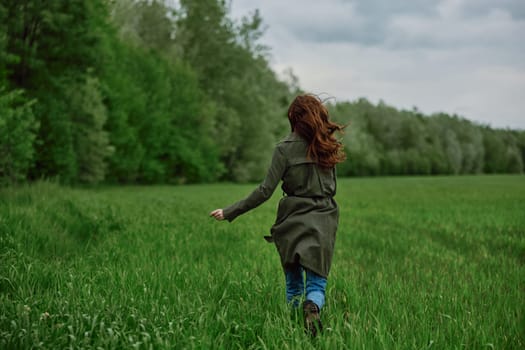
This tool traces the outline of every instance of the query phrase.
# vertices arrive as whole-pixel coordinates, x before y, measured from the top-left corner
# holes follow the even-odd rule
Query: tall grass
[[[285,305],[283,276],[275,248],[262,239],[273,222],[279,192],[269,202],[231,223],[214,221],[206,216],[210,210],[228,204],[250,192],[253,186],[224,184],[168,187],[113,187],[93,189],[72,189],[45,182],[0,191],[0,348],[81,348],[320,349],[516,349],[524,347],[525,227],[525,178],[521,176],[481,176],[477,177],[451,177],[346,179],[339,181],[337,200],[342,210],[335,255],[327,293],[327,304],[322,313],[325,331],[318,339],[309,339],[303,332],[300,315],[296,315]]]

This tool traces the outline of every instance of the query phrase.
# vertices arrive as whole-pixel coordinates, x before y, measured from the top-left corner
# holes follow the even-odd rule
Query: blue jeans
[[[308,269],[303,268],[300,264],[296,264],[296,265],[285,268],[286,288],[286,292],[287,300],[292,306],[297,307],[302,296],[306,293],[305,299],[313,302],[321,309],[325,302],[325,294],[327,279],[319,275]],[[306,289],[305,291],[304,272],[306,275]]]

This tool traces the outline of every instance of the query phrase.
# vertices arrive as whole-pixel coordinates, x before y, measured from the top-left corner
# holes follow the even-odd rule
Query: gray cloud
[[[373,101],[383,100],[399,108],[417,107],[426,113],[441,111],[459,114],[473,120],[498,127],[525,128],[525,48],[522,37],[525,30],[525,0],[413,0],[407,1],[373,0],[345,1],[267,0],[263,2],[252,0],[233,0],[233,15],[238,17],[258,7],[269,28],[263,40],[272,48],[272,65],[278,73],[291,66],[305,90],[318,93],[324,92],[341,100],[350,100],[360,97],[366,97]]]
[[[505,11],[509,13],[514,19],[521,20],[525,19],[525,1],[519,0],[477,0],[475,1],[471,0],[469,1],[465,1],[462,6],[462,10],[463,14],[467,17],[472,16],[476,17],[485,15],[492,10],[497,9]]]
[[[353,42],[357,42],[366,45],[376,45],[384,43],[389,34],[388,25],[393,18],[400,15],[410,15],[420,17],[432,17],[436,15],[437,11],[435,7],[436,1],[429,0],[394,1],[372,0],[364,1],[347,1],[355,4],[357,12],[363,19],[362,26],[355,31],[351,33],[347,39]]]
[[[468,18],[458,15],[445,14],[438,17],[427,18],[414,16],[402,15],[391,18],[387,26],[389,34],[385,38],[385,44],[392,48],[403,47],[447,47],[451,48],[466,47],[489,47],[495,49],[512,49],[518,51],[525,51],[522,44],[521,33],[525,32],[525,21],[514,21],[509,13],[499,9],[494,9],[483,15]]]
[[[297,0],[290,0],[286,2],[276,1],[265,1],[263,9],[263,16],[270,16],[269,29],[284,27],[295,40],[321,42],[345,42],[366,45],[387,45],[391,48],[444,46],[473,45],[489,43],[494,46],[503,45],[520,45],[524,22],[522,17],[525,13],[525,0],[471,0],[467,1],[449,0],[438,2],[431,0],[390,1],[380,0],[309,2]]]

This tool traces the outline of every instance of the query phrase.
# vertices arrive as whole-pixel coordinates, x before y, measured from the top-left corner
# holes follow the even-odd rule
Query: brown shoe
[[[313,337],[316,337],[318,333],[322,332],[322,324],[320,318],[320,311],[318,306],[313,302],[307,299],[303,304],[303,311],[305,332]]]

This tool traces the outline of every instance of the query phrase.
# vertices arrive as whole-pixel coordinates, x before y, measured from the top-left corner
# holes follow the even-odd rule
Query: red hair
[[[307,156],[318,163],[318,165],[324,168],[332,168],[338,163],[343,162],[346,158],[344,152],[343,145],[333,135],[335,131],[342,132],[345,127],[330,121],[327,108],[323,104],[321,100],[315,95],[308,94],[297,96],[291,104],[288,110],[288,116],[292,131],[297,133],[309,143]]]

